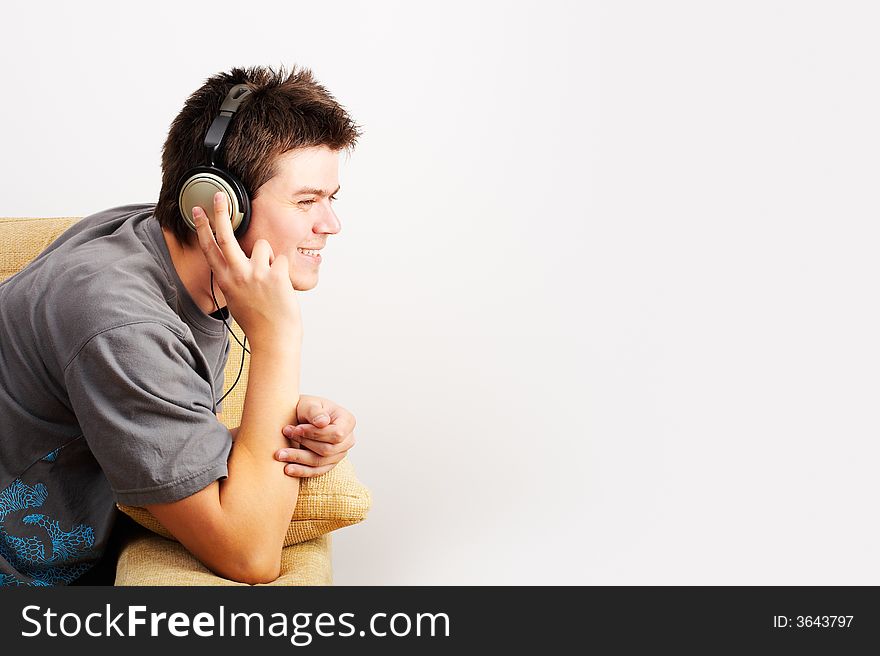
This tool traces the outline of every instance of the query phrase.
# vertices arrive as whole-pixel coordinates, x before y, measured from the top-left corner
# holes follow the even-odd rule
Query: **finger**
[[[337,454],[330,456],[323,456],[306,449],[300,449],[291,448],[278,450],[275,454],[276,460],[283,462],[299,464],[314,467],[327,466],[325,465],[336,464],[345,457],[345,453]]]
[[[301,396],[297,406],[296,413],[297,423],[311,423],[317,426],[324,426],[331,421],[330,409],[325,407],[326,400],[320,397],[306,396]]]
[[[290,438],[306,438],[329,443],[336,444],[344,440],[347,436],[353,432],[353,426],[343,418],[340,418],[338,422],[333,422],[322,428],[308,423],[304,423],[293,426],[288,426],[283,429],[284,435]]]
[[[225,270],[225,260],[219,248],[211,231],[210,225],[206,216],[201,207],[197,206],[192,208],[192,213],[200,247],[211,269],[216,272]]]
[[[319,476],[331,470],[336,465],[333,464],[315,468],[297,464],[288,464],[284,466],[285,475],[301,478],[307,478]]]
[[[301,423],[293,424],[289,424],[280,430],[287,437],[294,437],[305,434],[306,427],[308,427],[319,430],[326,428],[334,421],[328,417],[326,411],[317,406],[316,409],[307,409],[302,413],[297,413],[299,417],[309,417],[310,413],[316,415],[311,420],[305,419]]]
[[[228,196],[223,192],[217,192],[214,196],[213,210],[214,228],[216,235],[216,241],[227,262],[231,266],[243,266],[247,259],[240,246],[235,238],[231,223],[229,201]]]
[[[275,275],[282,279],[289,278],[290,273],[289,270],[289,265],[287,256],[280,252],[274,259],[270,269]]]
[[[321,413],[311,419],[310,423],[317,428],[324,428],[331,423],[331,419],[327,414]]]
[[[331,456],[342,453],[343,454],[352,448],[355,443],[354,433],[350,433],[342,442],[335,444],[304,438],[300,439],[302,446],[322,456]]]
[[[271,246],[267,240],[261,238],[256,241],[252,249],[250,259],[256,270],[262,271],[266,271],[270,268],[271,264],[274,259],[274,255]]]

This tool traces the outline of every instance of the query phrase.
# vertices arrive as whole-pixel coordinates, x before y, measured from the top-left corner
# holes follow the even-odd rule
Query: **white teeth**
[[[315,250],[309,250],[298,248],[297,249],[297,250],[307,255],[313,256],[317,256],[319,251]]]

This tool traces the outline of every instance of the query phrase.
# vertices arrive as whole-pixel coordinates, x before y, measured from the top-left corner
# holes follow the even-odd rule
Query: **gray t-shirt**
[[[230,432],[216,417],[230,345],[222,320],[199,309],[176,273],[151,203],[111,208],[79,220],[22,270],[0,285],[0,585],[66,585],[86,573],[102,556],[117,514],[115,502],[132,505],[169,502],[185,498],[227,474],[227,461],[232,444]]]

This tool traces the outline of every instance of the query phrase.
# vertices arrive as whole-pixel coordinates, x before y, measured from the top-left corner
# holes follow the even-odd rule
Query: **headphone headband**
[[[212,122],[204,139],[204,145],[207,164],[193,167],[184,174],[178,186],[177,193],[179,210],[184,221],[192,231],[197,231],[191,213],[192,206],[200,206],[208,213],[209,220],[213,222],[214,194],[218,191],[224,192],[227,198],[230,219],[236,238],[240,239],[248,228],[250,216],[250,200],[247,190],[242,182],[224,167],[222,154],[223,142],[229,126],[240,105],[252,92],[243,82],[232,87],[227,94],[217,115]]]
[[[246,97],[252,93],[246,84],[237,84],[230,90],[222,104],[219,115],[213,121],[205,137],[204,144],[206,151],[206,158],[210,166],[218,166],[217,161],[224,136],[233,117]]]

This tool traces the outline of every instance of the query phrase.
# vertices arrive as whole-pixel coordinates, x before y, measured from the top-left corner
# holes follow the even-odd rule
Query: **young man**
[[[283,540],[297,499],[300,477],[322,474],[333,467],[354,444],[354,416],[326,399],[299,395],[299,379],[302,327],[296,293],[316,286],[321,257],[315,255],[341,227],[331,204],[338,186],[339,153],[354,146],[361,133],[345,111],[306,68],[289,74],[255,66],[215,75],[190,97],[172,125],[162,153],[163,182],[157,204],[120,206],[80,219],[19,273],[0,284],[0,511],[0,585],[61,585],[84,581],[105,552],[117,517],[116,502],[147,507],[197,558],[218,575],[247,583],[269,582],[279,575]],[[234,113],[221,140],[224,169],[240,180],[251,201],[245,233],[232,233],[233,202],[224,191],[215,195],[213,208],[180,207],[180,183],[188,170],[204,164],[206,136],[234,85],[246,85],[249,94]],[[227,320],[231,313],[246,335],[250,354],[249,377],[240,426],[230,432],[218,419],[229,345]]]

